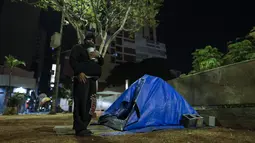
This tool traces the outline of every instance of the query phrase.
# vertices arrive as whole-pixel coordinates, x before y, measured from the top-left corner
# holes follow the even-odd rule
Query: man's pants
[[[96,81],[91,79],[86,79],[85,85],[84,83],[80,83],[76,78],[74,81],[73,92],[74,109],[73,116],[74,121],[73,123],[73,127],[76,132],[79,132],[83,130],[86,130],[91,120],[92,116],[92,115],[89,114],[91,106],[91,96],[96,93]]]

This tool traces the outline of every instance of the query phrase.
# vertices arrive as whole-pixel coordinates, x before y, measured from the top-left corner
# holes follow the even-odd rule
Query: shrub
[[[18,114],[18,106],[22,104],[25,98],[25,94],[17,93],[16,92],[13,96],[9,97],[7,106],[4,111],[3,115],[14,115]]]
[[[255,50],[254,46],[251,41],[247,40],[242,40],[244,41],[234,43],[229,45],[228,46],[228,53],[224,56],[223,61],[224,59],[224,64],[230,64],[247,60],[254,59],[255,57]]]
[[[219,52],[217,48],[213,48],[212,46],[207,46],[203,49],[198,49],[194,52],[192,53],[193,57],[192,68],[193,66],[193,73],[196,72],[202,71],[214,68],[221,66],[223,62],[222,59],[223,54],[220,52]]]
[[[8,107],[6,108],[5,109],[3,115],[14,115],[18,114],[18,108],[16,107]]]
[[[25,94],[17,93],[16,93],[8,99],[8,102],[7,107],[16,107],[20,105],[21,103],[22,105],[22,103],[25,98]]]

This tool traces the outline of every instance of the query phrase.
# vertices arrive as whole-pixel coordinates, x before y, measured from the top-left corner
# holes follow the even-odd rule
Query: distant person
[[[69,60],[71,66],[74,72],[73,98],[74,104],[74,108],[73,117],[74,121],[73,123],[73,127],[77,136],[83,136],[90,135],[93,133],[87,128],[95,111],[95,104],[96,96],[95,98],[96,90],[96,81],[101,75],[101,66],[103,65],[104,61],[102,57],[99,52],[95,50],[95,43],[94,45],[95,38],[93,34],[87,34],[83,44],[75,45],[72,49]]]

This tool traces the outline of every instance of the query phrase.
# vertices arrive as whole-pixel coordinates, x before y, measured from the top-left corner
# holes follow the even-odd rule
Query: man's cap
[[[95,40],[95,36],[92,32],[88,32],[85,37],[85,40],[91,40],[91,39]]]

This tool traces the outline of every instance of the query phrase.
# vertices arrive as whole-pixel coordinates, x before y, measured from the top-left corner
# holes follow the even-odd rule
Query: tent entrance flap
[[[113,115],[105,115],[100,117],[99,120],[99,124],[102,124],[111,128],[115,130],[124,131],[124,128],[131,125],[136,123],[136,121],[137,123],[140,117],[140,112],[136,103],[135,103],[132,109],[131,110],[131,111],[126,109],[122,109],[122,113],[119,114],[119,116]],[[136,113],[137,119],[137,120],[131,123],[128,123],[128,121],[130,117],[133,113]]]
[[[125,127],[129,126],[133,124],[137,123],[140,117],[140,112],[137,104],[135,103],[130,114],[129,115],[127,119],[129,119],[131,115],[135,112],[136,112],[137,118],[137,120],[133,122],[129,123],[126,122]]]
[[[140,91],[142,87],[145,82],[145,79],[141,78],[138,83],[135,89],[133,98],[132,98],[130,102],[124,101],[122,101],[119,109],[118,110],[115,115],[104,115],[99,118],[99,123],[114,129],[117,130],[124,131],[124,128],[137,122],[139,122],[138,121],[140,117],[140,112],[136,101],[137,101]],[[135,112],[137,116],[137,121],[131,122],[133,123],[128,123],[130,116]]]
[[[111,116],[105,115],[106,116],[101,116],[99,119],[99,124],[101,124],[109,127],[115,130],[123,131],[126,124],[126,120],[123,120],[119,119],[115,116]]]

